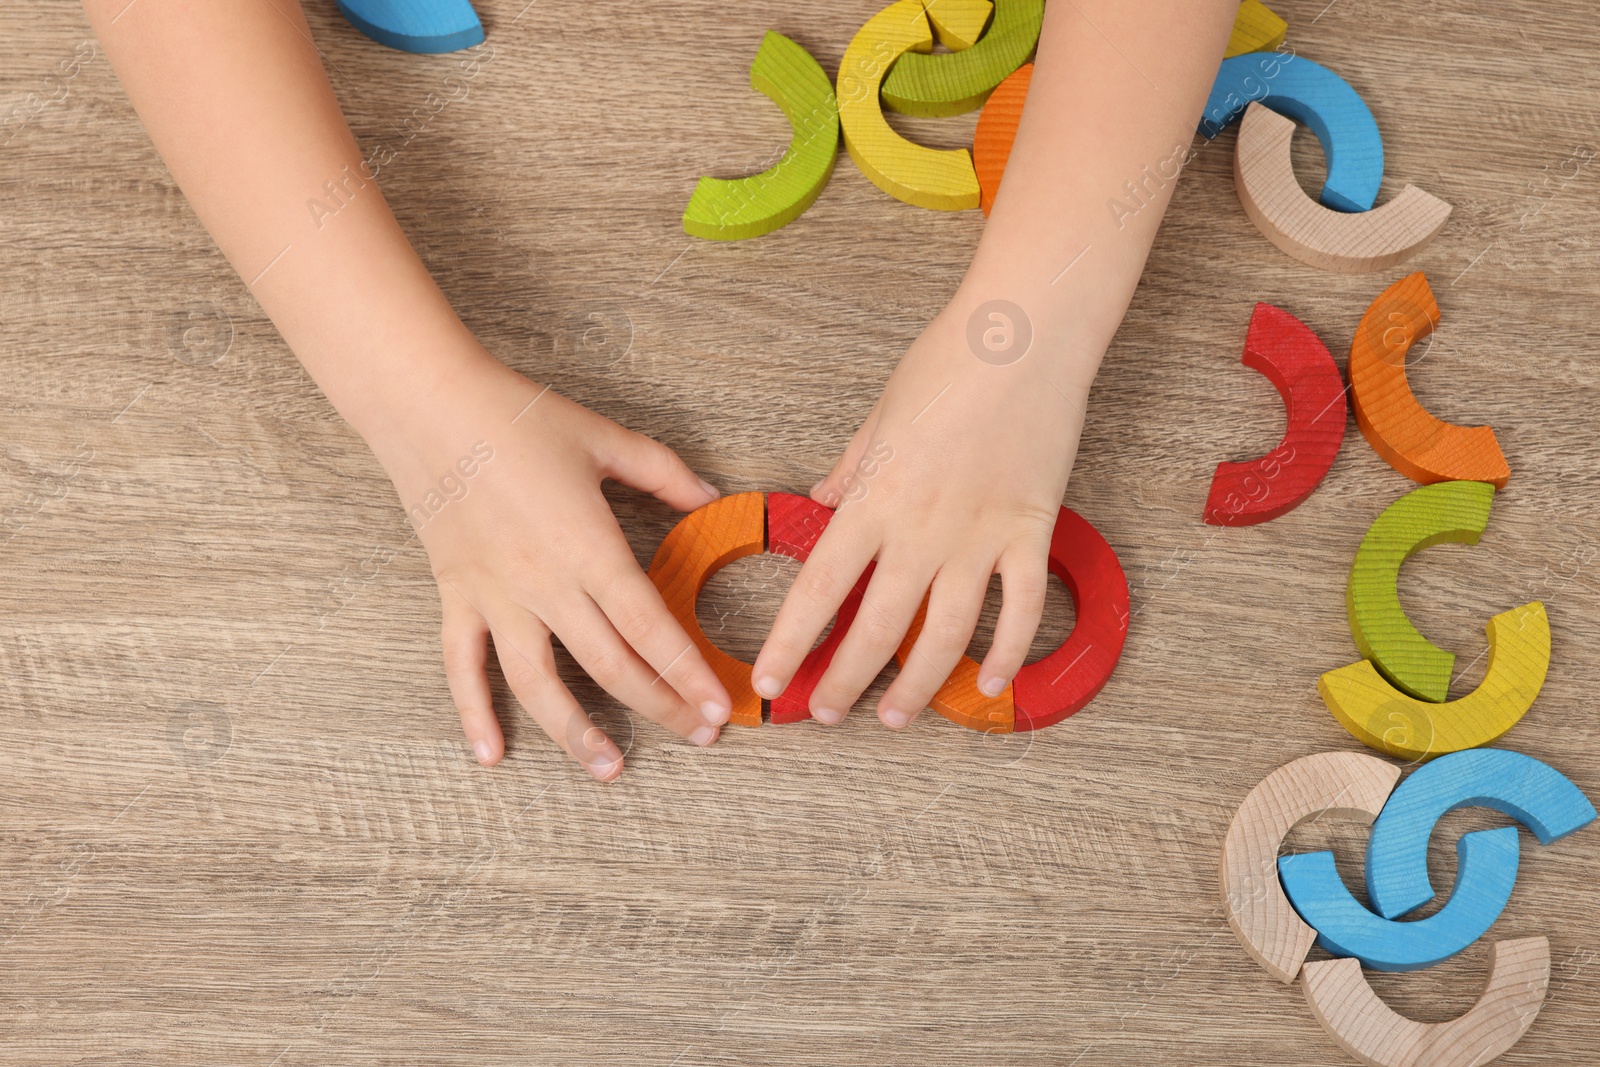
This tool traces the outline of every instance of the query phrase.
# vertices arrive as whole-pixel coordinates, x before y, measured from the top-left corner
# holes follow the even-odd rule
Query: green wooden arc
[[[966,113],[982,106],[992,91],[1025,62],[1037,43],[1042,23],[1045,0],[995,0],[994,13],[988,30],[972,47],[950,53],[906,53],[895,62],[883,84],[881,98],[887,108],[903,114],[926,117],[942,117]]]

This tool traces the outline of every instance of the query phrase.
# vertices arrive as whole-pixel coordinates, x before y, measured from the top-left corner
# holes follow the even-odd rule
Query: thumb
[[[721,495],[718,489],[696,476],[674,451],[649,437],[619,428],[620,434],[610,445],[603,469],[605,475],[623,484],[650,494],[680,511],[688,511],[702,506]]]
[[[858,469],[871,442],[876,427],[878,411],[876,405],[851,439],[843,453],[830,472],[810,490],[810,495],[813,500],[830,508],[837,508],[847,499],[860,491],[860,476]]]

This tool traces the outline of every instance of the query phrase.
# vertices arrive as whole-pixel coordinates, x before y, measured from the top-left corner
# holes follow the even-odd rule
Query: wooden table
[[[1213,464],[1264,453],[1282,432],[1283,409],[1267,379],[1237,365],[1252,303],[1273,301],[1308,322],[1342,359],[1363,309],[1392,277],[1321,274],[1280,254],[1246,221],[1231,183],[1231,133],[1198,152],[1096,387],[1068,503],[1091,519],[1122,555],[1136,613],[1118,674],[1087,712],[1037,735],[987,739],[928,714],[897,736],[860,711],[843,725],[732,730],[708,752],[626,716],[563,660],[566,677],[626,747],[629,770],[615,786],[592,783],[516,712],[497,676],[511,752],[492,772],[468,758],[439,664],[435,584],[380,468],[300,369],[168,178],[73,2],[6,0],[0,162],[0,530],[0,1064],[1082,1064],[1345,1064],[1300,997],[1252,964],[1225,926],[1215,885],[1218,844],[1241,797],[1271,769],[1301,754],[1356,746],[1316,697],[1317,674],[1355,659],[1342,594],[1351,555],[1372,517],[1409,487],[1352,429],[1329,479],[1304,506],[1267,526],[1221,530],[1199,522]],[[398,152],[382,181],[404,225],[466,321],[505,361],[673,448],[724,489],[805,489],[830,466],[901,352],[956,287],[983,218],[922,211],[887,199],[845,159],[814,209],[775,236],[726,246],[686,238],[678,217],[697,176],[760,170],[789,136],[780,113],[746,84],[762,30],[789,33],[831,70],[876,3],[483,4],[491,49],[460,98],[429,114],[459,59],[388,52],[350,30],[327,0],[311,0],[313,31],[360,141]],[[1455,693],[1477,684],[1489,615],[1535,598],[1549,605],[1555,659],[1542,697],[1504,743],[1549,761],[1600,796],[1600,599],[1594,331],[1600,172],[1570,162],[1600,141],[1600,32],[1582,4],[1406,5],[1285,3],[1293,47],[1342,73],[1369,101],[1387,141],[1384,198],[1413,182],[1455,205],[1448,227],[1419,258],[1444,308],[1437,339],[1413,352],[1415,392],[1441,418],[1496,427],[1514,470],[1480,546],[1438,546],[1405,570],[1401,593],[1420,629],[1461,657]],[[1550,998],[1527,1037],[1500,1062],[1594,1063],[1600,968],[1593,890],[1600,830],[1542,849],[1525,836],[1521,881],[1493,936],[1549,935],[1554,961]],[[788,580],[752,558],[720,574],[701,603],[708,631],[735,655],[752,655]],[[1398,1011],[1437,1021],[1467,1008],[1487,974],[1483,942],[1435,970],[1372,979]],[[675,517],[622,490],[614,503],[642,561]],[[1363,831],[1326,825],[1291,842],[1336,847],[1347,879],[1358,881]],[[1491,819],[1457,812],[1434,840],[1435,882],[1451,882],[1456,834]],[[942,147],[970,141],[970,116],[901,126]],[[1054,595],[1036,654],[1057,643],[1071,623],[1065,595]],[[1301,177],[1320,185],[1316,142],[1301,132]],[[572,343],[591,320],[612,330],[597,348]]]

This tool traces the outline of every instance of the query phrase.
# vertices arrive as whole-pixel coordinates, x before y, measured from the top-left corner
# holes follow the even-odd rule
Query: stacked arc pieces
[[[1073,595],[1077,614],[1075,628],[1058,650],[1019,671],[1014,684],[997,698],[985,698],[976,690],[977,664],[965,657],[932,703],[935,710],[962,725],[985,732],[1030,731],[1053,725],[1084,707],[1104,687],[1121,655],[1129,614],[1128,585],[1114,551],[1093,526],[1070,509],[1062,508],[1052,536],[1048,565]],[[648,572],[670,610],[726,687],[733,702],[732,724],[759,727],[763,718],[763,702],[753,689],[750,666],[732,658],[709,641],[698,624],[694,605],[709,575],[736,559],[766,550],[805,561],[832,517],[831,509],[794,494],[749,492],[718,499],[685,517],[659,545]],[[770,703],[770,722],[787,723],[809,719],[808,699],[845,636],[863,598],[872,570],[869,566],[846,599],[827,638],[807,656],[784,693]],[[902,664],[917,634],[915,624],[899,654]]]

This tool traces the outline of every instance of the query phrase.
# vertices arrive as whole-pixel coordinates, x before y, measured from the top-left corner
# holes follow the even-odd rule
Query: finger
[[[480,614],[447,585],[441,588],[442,610],[441,640],[446,678],[467,739],[478,761],[485,766],[492,766],[502,758],[504,750],[503,734],[493,708],[492,698],[486,673],[488,626]]]
[[[981,612],[991,568],[947,566],[939,572],[933,583],[923,627],[898,675],[880,701],[878,713],[883,724],[897,729],[908,725],[922,709],[928,705],[966,652]]]
[[[674,451],[649,437],[618,427],[614,435],[602,444],[602,474],[616,481],[652,495],[678,510],[688,511],[702,506],[721,495],[717,489],[694,474]]]
[[[810,706],[813,717],[824,723],[839,722],[893,655],[907,632],[932,578],[931,566],[926,574],[919,569],[881,558],[863,598],[862,605],[828,669],[813,691]]]
[[[835,509],[846,499],[852,487],[852,480],[862,457],[866,453],[876,429],[878,409],[876,405],[853,436],[843,453],[830,472],[811,489],[810,495],[813,500]]]
[[[556,674],[549,629],[524,610],[510,604],[489,620],[497,657],[513,694],[541,729],[598,780],[610,781],[622,772],[622,754],[608,736],[592,722]]]
[[[567,604],[551,616],[556,632],[569,652],[590,677],[616,699],[643,716],[698,745],[709,745],[717,739],[718,727],[709,723],[629,647],[596,603],[584,596],[582,600]]]
[[[877,551],[876,541],[844,529],[843,525],[830,525],[823,533],[786,596],[752,669],[752,685],[761,696],[771,699],[783,694],[797,669]],[[842,708],[832,722],[844,717]]]
[[[1048,536],[1039,543],[1012,547],[1001,559],[997,568],[1002,580],[1002,602],[991,646],[980,667],[978,689],[986,696],[996,696],[1012,681],[1025,662],[1042,616],[1048,582]]]

